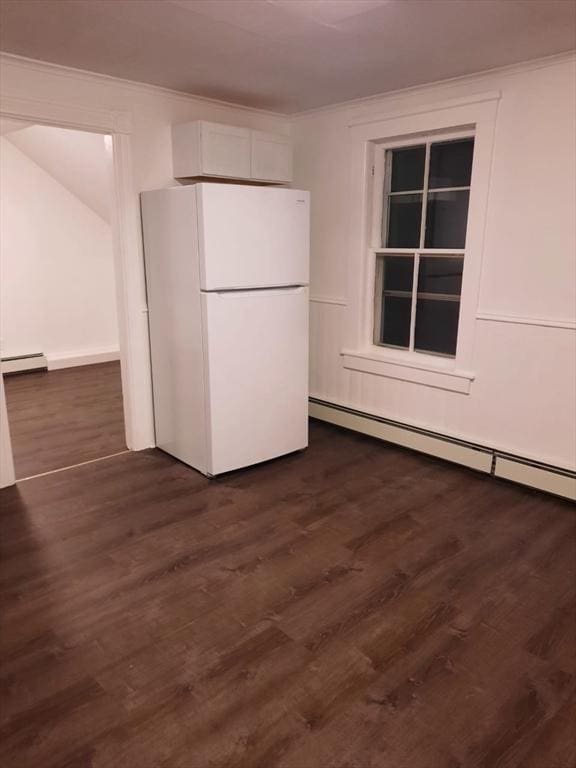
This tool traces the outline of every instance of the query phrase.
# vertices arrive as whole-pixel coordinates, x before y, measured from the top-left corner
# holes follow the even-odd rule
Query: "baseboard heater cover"
[[[2,374],[6,375],[26,372],[39,371],[48,371],[48,362],[46,356],[42,353],[31,354],[7,357],[1,358],[1,370]]]
[[[495,457],[494,476],[502,478],[576,501],[576,474],[563,469],[525,460],[521,458],[505,454],[501,455],[497,453]]]
[[[533,461],[511,454],[507,454],[488,447],[373,415],[347,407],[310,397],[309,402],[309,416],[321,420],[389,442],[489,474],[576,501],[576,473],[555,466]]]

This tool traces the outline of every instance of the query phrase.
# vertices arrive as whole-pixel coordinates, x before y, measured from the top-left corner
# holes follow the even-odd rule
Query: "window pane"
[[[425,247],[438,249],[445,248],[456,249],[465,247],[469,194],[468,189],[463,191],[441,192],[429,192],[428,199],[426,221]]]
[[[461,140],[432,144],[430,154],[429,189],[448,187],[470,186],[474,139]]]
[[[386,247],[393,248],[414,248],[419,246],[422,205],[422,194],[414,195],[389,196],[388,221],[388,229],[386,241]]]
[[[410,339],[411,297],[401,297],[384,295],[382,299],[382,312],[381,335],[380,343],[390,345],[408,348]]]
[[[463,258],[441,257],[429,257],[421,256],[419,265],[418,282],[418,293],[430,293],[449,294],[459,296],[461,292],[463,262]]]
[[[401,191],[409,191],[422,190],[424,185],[424,168],[426,151],[424,146],[405,148],[404,149],[392,150],[392,166],[390,191],[394,192]]]
[[[406,291],[412,294],[413,280],[414,257],[410,256],[386,256],[384,259],[384,279],[383,284],[384,290],[397,291]]]
[[[414,348],[419,351],[434,352],[454,356],[456,351],[459,309],[460,301],[425,299],[417,299],[415,333],[415,343]]]

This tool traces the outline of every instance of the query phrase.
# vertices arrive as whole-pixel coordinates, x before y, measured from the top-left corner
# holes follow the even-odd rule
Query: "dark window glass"
[[[384,290],[412,292],[413,282],[414,257],[410,256],[386,256],[384,260],[384,277],[383,286]]]
[[[459,187],[470,186],[474,143],[473,139],[459,140],[432,144],[430,154],[429,185],[430,189],[446,187]]]
[[[417,299],[415,331],[415,343],[414,348],[419,351],[432,352],[453,356],[456,354],[459,308],[459,301],[428,299]]]
[[[414,248],[419,246],[422,206],[422,194],[414,195],[398,195],[389,197],[388,228],[386,247],[393,248]]]
[[[409,191],[422,190],[424,185],[424,170],[426,150],[423,146],[394,150],[392,152],[392,165],[391,184],[390,191],[394,192],[401,191]]]
[[[429,192],[428,199],[426,221],[425,248],[445,248],[456,249],[465,247],[469,194],[469,190],[447,192]]]
[[[391,345],[408,348],[410,339],[411,303],[411,298],[384,295],[382,299],[382,304],[381,343]]]
[[[430,293],[447,294],[459,296],[461,292],[463,261],[461,258],[438,257],[429,257],[421,256],[419,265],[418,280],[418,293]]]

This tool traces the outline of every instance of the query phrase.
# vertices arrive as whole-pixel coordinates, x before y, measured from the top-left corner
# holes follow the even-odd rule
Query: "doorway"
[[[0,314],[2,367],[16,476],[18,480],[100,458],[126,450],[120,366],[119,334],[112,231],[113,165],[111,136],[65,128],[3,120],[0,153],[0,213],[1,291]]]
[[[132,114],[126,111],[86,108],[79,104],[67,103],[56,104],[48,98],[29,100],[3,94],[0,99],[0,118],[110,135],[112,139],[114,178],[112,213],[112,227],[117,295],[118,321],[120,336],[120,362],[126,443],[129,450],[140,450],[154,446],[154,433],[145,280],[140,235],[140,222],[138,196],[132,173]],[[0,487],[7,487],[15,482],[10,433],[8,427],[3,377],[0,375]]]

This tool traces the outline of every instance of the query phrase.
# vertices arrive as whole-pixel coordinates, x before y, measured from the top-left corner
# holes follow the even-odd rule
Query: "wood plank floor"
[[[106,456],[126,449],[119,361],[45,372],[37,372],[8,376],[4,380],[16,476],[22,478]]]
[[[308,451],[210,481],[158,451],[133,453],[27,481],[1,492],[1,737],[6,768],[572,768],[576,763],[576,663],[575,659],[576,517],[574,508],[566,502],[316,422]]]

